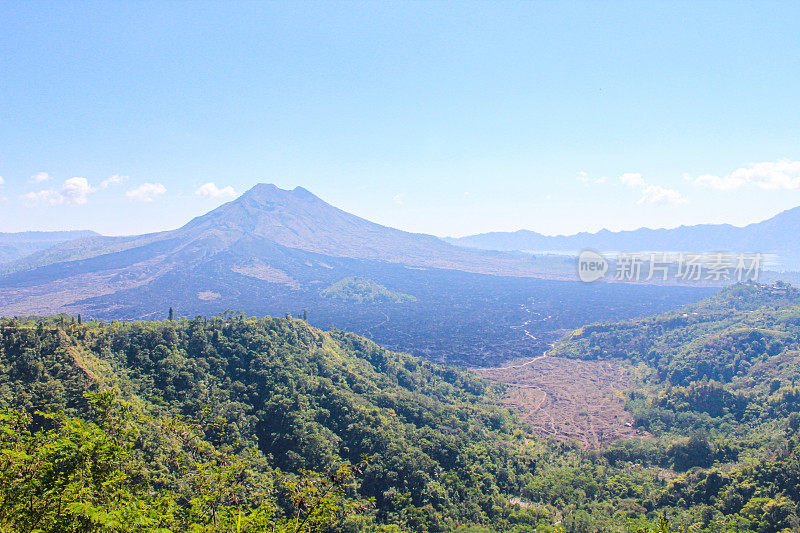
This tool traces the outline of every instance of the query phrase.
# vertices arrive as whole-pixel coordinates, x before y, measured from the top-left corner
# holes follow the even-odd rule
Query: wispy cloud
[[[786,158],[778,161],[754,163],[739,168],[727,175],[723,176],[708,174],[701,175],[693,180],[695,186],[720,190],[731,190],[746,186],[755,186],[767,190],[793,190],[800,189],[800,161],[793,161]]]
[[[680,194],[677,190],[665,188],[658,185],[646,185],[642,191],[642,197],[638,200],[637,204],[642,205],[671,205],[669,206],[679,205],[687,202],[687,199]]]
[[[5,182],[2,176],[0,176],[0,185],[3,185]]]
[[[41,190],[37,192],[30,192],[21,196],[26,206],[32,207],[44,204],[55,205],[65,204],[68,205],[83,205],[87,203],[88,195],[96,191],[96,189],[90,186],[87,179],[83,177],[73,177],[65,180],[60,190],[51,189]]]
[[[642,195],[637,202],[638,205],[664,205],[673,206],[682,204],[688,201],[679,191],[657,185],[650,184],[645,181],[641,173],[626,172],[620,176],[620,180],[625,186],[641,190]]]
[[[636,173],[628,172],[624,173],[620,176],[620,181],[625,185],[629,187],[644,187],[646,184],[641,173]]]
[[[100,187],[103,189],[107,188],[112,185],[119,184],[127,180],[129,176],[123,175],[115,174],[110,177],[102,181]]]
[[[87,196],[96,190],[90,186],[86,178],[82,177],[74,177],[65,181],[61,190],[61,194],[64,199],[64,202],[69,205],[84,205],[87,201]]]
[[[21,196],[25,205],[29,207],[34,207],[43,204],[57,205],[63,203],[63,198],[59,192],[52,189],[44,190],[36,192],[29,192]]]
[[[134,201],[147,202],[152,202],[155,197],[162,195],[166,193],[166,189],[164,185],[160,183],[145,183],[137,187],[126,192],[126,196]]]
[[[597,178],[591,178],[586,171],[579,171],[576,177],[577,180],[587,186],[591,184],[604,184],[608,179],[604,176]]]
[[[198,188],[195,192],[195,194],[204,198],[213,198],[234,197],[236,193],[232,186],[228,186],[220,188],[213,182],[208,182]]]
[[[393,196],[393,202],[398,205],[403,205],[404,199],[406,195],[403,193],[398,193]]]
[[[40,183],[47,181],[49,181],[51,178],[48,173],[44,172],[38,172],[38,173],[30,177],[30,182],[35,184]]]

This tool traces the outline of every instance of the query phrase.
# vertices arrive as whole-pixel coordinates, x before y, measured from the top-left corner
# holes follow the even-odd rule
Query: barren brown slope
[[[508,388],[501,401],[519,412],[523,420],[529,423],[535,435],[575,440],[589,447],[595,447],[622,437],[634,437],[638,432],[633,426],[631,414],[625,411],[622,392],[634,385],[635,369],[613,361],[584,361],[559,357],[540,356],[530,360],[510,364],[500,368],[486,368],[478,370],[478,374],[486,378],[506,384]]]

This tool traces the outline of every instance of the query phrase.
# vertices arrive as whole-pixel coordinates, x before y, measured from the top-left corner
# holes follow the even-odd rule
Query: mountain
[[[5,267],[5,274],[24,272],[58,263],[93,260],[90,268],[110,269],[121,264],[123,259],[162,265],[163,260],[187,260],[193,265],[220,253],[255,243],[264,243],[273,248],[278,247],[334,257],[380,261],[427,268],[444,268],[491,274],[529,276],[540,274],[525,256],[466,250],[448,244],[433,236],[406,232],[376,224],[331,206],[300,186],[288,192],[270,184],[259,184],[235,200],[191,221],[177,230],[130,237],[97,237],[77,243],[68,243]]]
[[[17,260],[30,255],[38,251],[44,250],[58,244],[68,241],[90,237],[99,235],[95,232],[86,230],[87,231],[59,231],[49,232],[33,231],[14,233],[0,233],[0,264]]]
[[[138,236],[118,237],[95,236],[51,247],[1,267],[0,314],[44,314],[73,310],[75,302],[130,290],[141,290],[166,277],[180,278],[180,283],[198,285],[195,293],[200,300],[217,300],[227,293],[218,291],[218,284],[233,276],[282,285],[297,290],[314,281],[322,282],[313,272],[333,270],[336,263],[362,261],[401,265],[405,267],[449,269],[500,275],[537,276],[532,263],[524,255],[468,250],[445,243],[433,236],[405,232],[370,222],[327,204],[303,188],[286,191],[273,185],[259,184],[239,198],[193,220],[176,230]],[[201,283],[201,278],[214,277]]]
[[[800,268],[800,206],[783,212],[767,220],[742,227],[733,226],[729,224],[706,224],[680,227],[672,229],[656,229],[642,228],[637,230],[613,232],[605,229],[595,233],[584,232],[567,236],[548,236],[527,230],[512,232],[493,232],[458,238],[445,238],[450,244],[485,250],[556,252],[574,253],[586,247],[604,251],[643,251],[700,252],[711,251],[758,252],[777,255],[785,268]]]
[[[0,267],[0,316],[66,313],[109,320],[163,318],[171,306],[179,316],[215,315],[231,308],[259,315],[283,316],[287,312],[308,316],[311,323],[321,327],[334,326],[367,335],[385,345],[434,359],[480,364],[490,359],[519,357],[545,349],[550,332],[597,320],[629,318],[659,312],[706,295],[703,289],[684,287],[668,291],[650,287],[610,287],[603,283],[590,286],[543,279],[551,274],[528,254],[475,250],[454,246],[430,235],[409,233],[373,223],[329,205],[305,189],[283,190],[264,183],[176,230],[136,236],[114,237],[96,236],[62,243]],[[412,295],[397,303],[371,298],[330,298],[323,291],[349,278],[358,278],[362,286],[382,287],[386,294]],[[574,266],[563,264],[574,278]],[[528,321],[526,331],[518,327]]]

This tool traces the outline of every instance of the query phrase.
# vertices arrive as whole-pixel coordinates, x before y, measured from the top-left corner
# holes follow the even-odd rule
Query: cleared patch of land
[[[632,426],[632,418],[624,409],[624,401],[621,393],[634,384],[634,374],[632,368],[610,361],[584,361],[555,357],[543,356],[532,359],[516,361],[501,368],[485,368],[476,370],[481,376],[509,385],[502,402],[518,411],[523,419],[529,423],[536,435],[574,439],[590,447],[598,446],[621,437],[634,437],[638,433]]]

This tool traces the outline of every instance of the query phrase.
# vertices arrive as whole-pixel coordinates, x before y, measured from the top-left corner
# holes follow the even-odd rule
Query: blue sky
[[[800,204],[800,55],[800,4],[760,2],[290,3],[105,2],[99,3],[1,2],[0,31],[0,231],[89,228],[108,234],[140,233],[176,227],[262,181],[288,188],[301,185],[337,206],[383,224],[444,236],[525,228],[551,234],[608,228],[665,227],[704,222],[751,223]]]

